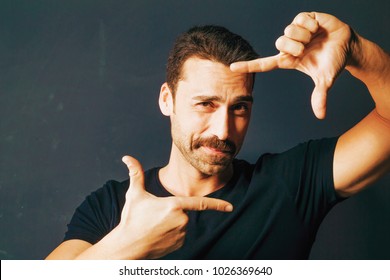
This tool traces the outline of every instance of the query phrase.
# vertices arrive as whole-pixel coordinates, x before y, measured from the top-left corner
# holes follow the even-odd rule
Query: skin
[[[249,123],[252,104],[252,76],[246,74],[234,73],[226,66],[220,63],[193,57],[188,59],[183,66],[183,79],[179,81],[174,98],[166,82],[162,87],[160,95],[160,107],[164,115],[170,117],[172,129],[172,146],[169,164],[160,170],[160,181],[172,194],[189,196],[194,195],[204,196],[222,187],[231,178],[233,171],[231,162],[242,146]],[[202,188],[198,188],[201,183]]]
[[[339,138],[334,155],[333,171],[335,188],[339,195],[346,197],[350,196],[360,191],[382,176],[390,171],[390,56],[375,44],[352,32],[349,26],[330,15],[313,12],[311,13],[300,13],[286,29],[284,34],[276,42],[276,46],[280,53],[274,56],[257,59],[252,61],[235,63],[231,65],[232,71],[239,73],[265,72],[277,69],[294,69],[302,72],[311,77],[315,85],[312,95],[312,106],[314,114],[320,119],[326,118],[326,100],[328,92],[336,78],[344,68],[366,85],[377,107],[361,121]]]
[[[162,184],[175,196],[167,198],[158,198],[145,191],[142,165],[135,159],[126,155],[123,159],[129,170],[130,184],[119,225],[94,246],[82,240],[71,240],[62,243],[49,255],[47,259],[135,259],[158,258],[180,248],[184,241],[186,224],[188,220],[185,210],[210,210],[232,212],[232,205],[225,201],[211,199],[204,196],[222,187],[232,176],[231,161],[242,145],[250,118],[251,81],[247,73],[269,71],[280,68],[298,70],[311,77],[315,85],[312,96],[313,113],[320,119],[325,118],[327,93],[342,70],[346,69],[366,85],[376,105],[375,109],[354,127],[340,137],[336,146],[333,166],[334,184],[338,194],[347,197],[360,191],[390,170],[390,56],[373,43],[352,32],[349,26],[330,15],[312,12],[298,14],[275,44],[279,51],[277,55],[246,62],[233,63],[229,68],[219,63],[191,57],[185,64],[183,79],[179,81],[174,103],[172,93],[165,83],[161,88],[159,103],[162,113],[171,119],[173,141],[169,163],[158,173]],[[234,153],[224,145],[215,146],[209,143],[227,143],[235,145]],[[210,138],[218,140],[213,142],[197,140]]]

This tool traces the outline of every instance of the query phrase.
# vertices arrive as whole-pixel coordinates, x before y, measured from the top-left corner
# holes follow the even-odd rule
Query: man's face
[[[178,152],[195,168],[202,173],[208,175],[214,175],[223,172],[230,164],[241,148],[249,123],[253,101],[252,96],[252,89],[253,79],[251,75],[234,73],[226,66],[220,63],[198,58],[190,58],[183,64],[182,77],[177,86],[173,111],[171,118],[173,145],[174,152]]]

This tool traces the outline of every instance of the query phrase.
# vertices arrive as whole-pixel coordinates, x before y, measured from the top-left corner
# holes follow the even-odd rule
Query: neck
[[[181,154],[176,152],[172,148],[169,163],[159,171],[159,179],[163,186],[171,193],[176,196],[205,196],[223,187],[230,180],[233,175],[233,165],[231,164],[223,171],[221,173],[213,175],[204,174],[192,166]]]

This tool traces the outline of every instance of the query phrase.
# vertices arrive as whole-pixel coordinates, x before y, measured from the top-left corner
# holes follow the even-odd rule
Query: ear
[[[171,91],[167,83],[164,83],[161,87],[160,91],[159,100],[159,104],[161,112],[166,116],[170,116],[172,114],[173,110],[173,96]]]

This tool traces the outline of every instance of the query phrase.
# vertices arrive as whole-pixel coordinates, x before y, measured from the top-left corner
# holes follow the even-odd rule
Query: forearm
[[[350,57],[347,63],[346,69],[355,77],[362,81],[367,87],[376,105],[377,112],[383,117],[390,120],[390,55],[387,53],[376,44],[354,33],[352,37],[351,44]]]
[[[105,259],[109,260],[126,260],[145,259],[147,254],[146,249],[145,243],[140,240],[134,240],[131,242],[129,242],[129,233],[127,236],[120,232],[120,230],[115,229],[107,235],[101,240],[97,243],[88,248],[75,257],[75,259],[92,259],[97,259],[101,260]]]
[[[142,248],[146,248],[145,243],[138,241],[126,244],[126,246],[120,246],[123,242],[123,235],[122,237],[113,232],[113,234],[109,234],[100,241],[93,245],[83,240],[75,239],[65,241],[52,251],[46,258],[46,260],[92,260],[115,259],[117,260],[122,259],[143,259],[147,258],[147,252],[142,253]]]

